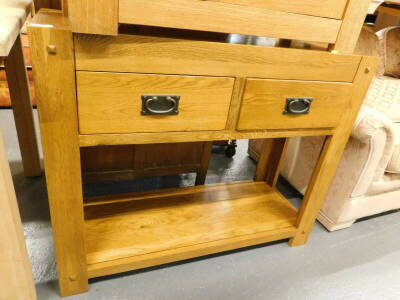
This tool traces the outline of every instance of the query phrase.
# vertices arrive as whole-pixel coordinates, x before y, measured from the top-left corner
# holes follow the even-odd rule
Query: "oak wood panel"
[[[351,132],[356,118],[367,91],[372,79],[376,73],[379,58],[375,57],[363,57],[359,70],[353,84],[351,94],[351,108],[345,112],[343,120],[333,136],[328,136],[326,140],[319,159],[313,173],[301,206],[297,222],[298,231],[296,235],[290,242],[291,247],[305,244],[309,236],[332,180],[337,168]]]
[[[135,166],[134,162],[135,152],[135,146],[131,145],[123,145],[119,146],[108,146],[86,147],[80,149],[81,157],[81,164],[83,175],[86,173],[105,172],[110,172],[120,170],[124,170],[133,169]]]
[[[60,10],[46,8],[42,8],[39,13],[35,14],[34,18],[31,21],[29,25],[36,26],[34,27],[39,27],[44,26],[57,28],[59,30],[71,30],[71,25],[69,19],[65,17],[63,17],[62,12],[58,11]],[[31,43],[31,39],[29,35],[29,30],[28,32],[29,40]]]
[[[215,130],[225,129],[233,87],[234,78],[214,77],[177,76],[111,73],[77,72],[79,126],[81,134],[108,133],[151,132],[182,131]],[[142,107],[141,96],[147,94],[165,94],[180,95],[179,108],[179,114],[159,116],[153,115],[141,115]]]
[[[124,169],[146,169],[157,168],[163,166],[173,166],[181,164],[189,164],[191,165],[198,164],[202,156],[203,146],[201,142],[194,143],[164,144],[130,145],[90,147],[81,149],[82,157],[82,168],[84,172],[108,171],[112,171]]]
[[[273,78],[282,79],[317,80],[329,81],[352,82],[356,73],[361,58],[360,56],[338,55],[322,51],[277,48],[249,45],[242,45],[165,37],[133,35],[121,35],[114,37],[106,37],[91,35],[84,35],[76,34],[75,38],[76,70],[123,72],[179,74]]]
[[[70,21],[72,26],[72,31],[75,32],[108,35],[116,35],[118,32],[118,0],[64,0],[64,10]]]
[[[332,49],[344,54],[352,54],[356,46],[358,39],[360,33],[366,17],[371,0],[349,0],[341,27],[340,28],[337,38],[331,48]]]
[[[297,0],[284,1],[280,0],[267,0],[269,1],[261,0],[207,0],[209,1],[220,2],[232,4],[239,5],[254,7],[264,8],[286,12],[317,16],[329,18],[342,19],[347,0]]]
[[[90,197],[86,197],[84,200],[84,206],[86,207],[90,206],[107,205],[115,203],[130,202],[138,200],[142,201],[145,200],[151,201],[152,199],[168,197],[181,197],[196,193],[200,193],[204,191],[205,187],[203,186],[193,186],[189,188],[167,188],[159,190],[154,190],[137,192],[133,193],[123,193],[111,195],[105,195]],[[232,182],[226,183],[227,186],[235,185],[234,189],[237,190],[241,185],[245,186],[253,182],[249,180],[248,181]],[[207,185],[207,192],[212,193],[210,192],[216,191],[221,189],[221,184],[214,184],[210,185]]]
[[[193,172],[197,173],[196,184],[204,184],[206,174],[211,153],[211,142],[197,142],[192,143],[164,144],[131,145],[88,147],[81,148],[81,155],[82,169],[84,182],[108,181],[125,180],[139,177],[154,176],[162,176]]]
[[[240,115],[237,128],[240,130],[261,129],[276,129],[309,128],[336,127],[339,123],[345,110],[350,109],[350,101],[349,96],[353,85],[346,83],[318,82],[265,80],[255,79],[248,79],[246,83]],[[287,97],[311,97],[314,99],[311,104],[310,113],[301,115],[294,115],[284,114]]]
[[[32,110],[31,96],[29,88],[29,82],[24,59],[23,48],[20,35],[18,36],[8,56],[5,60],[5,69],[7,77],[8,85],[13,111],[18,137],[25,176],[32,177],[41,175],[41,169],[39,153]]]
[[[20,216],[9,165],[6,155],[5,147],[1,130],[0,131],[0,209],[1,213],[0,224],[0,299],[29,300],[36,300],[36,293],[30,264],[26,248]]]
[[[109,171],[104,171],[86,172],[82,174],[84,183],[104,182],[109,181],[120,181],[131,180],[137,178],[152,177],[156,177],[189,173],[194,173],[198,172],[199,165],[195,164],[181,164],[183,165],[169,166],[161,166],[156,168],[138,169],[125,169]],[[203,182],[199,184],[205,184]]]
[[[88,265],[88,273],[90,278],[91,278],[114,274],[153,266],[212,254],[255,245],[286,239],[294,236],[296,232],[296,228],[287,228],[279,229],[252,234],[201,244],[163,251],[162,252],[130,257]]]
[[[333,128],[318,128],[314,129],[299,129],[277,130],[249,131],[240,132],[227,130],[219,131],[180,132],[150,133],[111,134],[79,135],[80,147],[85,147],[103,145],[122,145],[138,143],[143,144],[188,142],[195,140],[200,141],[230,140],[235,139],[248,139],[271,138],[302,136],[311,136],[330,135],[334,133]]]
[[[170,1],[158,0],[119,0],[119,22],[123,23],[178,28],[215,32],[234,33],[311,41],[332,43],[336,41],[337,35],[340,28],[341,20],[296,14],[262,8],[207,1],[179,0]]]
[[[286,239],[294,236],[296,232],[295,228],[290,227],[288,228],[279,229],[225,239],[186,247],[163,251],[162,252],[130,257],[88,265],[88,273],[90,278],[91,278],[114,274],[153,266],[212,254],[255,245]]]
[[[284,198],[264,183],[251,183],[246,182],[219,186],[210,188],[206,186],[183,188],[189,191],[183,194],[178,194],[173,190],[160,196],[149,199],[134,198],[130,201],[129,196],[111,204],[98,204],[85,207],[87,253],[88,264],[92,264],[106,261],[147,254],[247,235],[273,230],[292,227],[296,217],[296,209]]]
[[[61,295],[65,296],[88,291],[88,281],[84,235],[84,224],[82,186],[80,170],[80,161],[76,99],[75,73],[72,32],[68,28],[68,22],[60,13],[50,12],[46,14],[38,14],[39,18],[34,18],[28,29],[31,43],[33,68],[39,112],[41,133],[44,156],[46,179],[57,262],[58,277]],[[55,53],[51,53],[47,48],[48,44],[55,46]],[[52,23],[52,19],[57,21]],[[61,24],[60,28],[56,24]]]

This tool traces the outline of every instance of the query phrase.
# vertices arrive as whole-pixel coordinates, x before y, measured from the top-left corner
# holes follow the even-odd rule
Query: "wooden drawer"
[[[336,127],[339,123],[343,115],[350,106],[350,101],[349,97],[352,87],[351,83],[324,82],[280,80],[247,79],[237,130],[278,129],[326,128]],[[287,98],[292,98],[295,97],[304,97],[313,98],[308,114],[293,115],[284,113],[286,108]]]
[[[243,34],[331,43],[335,43],[341,25],[347,0],[293,0],[289,1],[273,0],[213,0],[209,1],[189,0],[119,0],[118,4],[119,10],[118,17],[119,23],[135,24],[205,31],[229,33],[233,32]]]
[[[217,130],[224,130],[226,123],[232,94],[234,79],[229,77],[176,76],[172,75],[154,75],[123,73],[91,72],[77,72],[78,106],[79,123],[80,133],[85,134],[108,133],[155,132]],[[161,95],[180,95],[179,113],[175,115],[142,115],[142,95]]]

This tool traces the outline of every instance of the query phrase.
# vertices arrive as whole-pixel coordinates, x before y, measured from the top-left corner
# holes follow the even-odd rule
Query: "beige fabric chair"
[[[383,62],[384,76],[377,76],[371,86],[362,109],[355,124],[352,134],[321,211],[318,220],[330,231],[350,227],[357,219],[387,211],[400,208],[400,79],[389,77],[389,75],[400,77],[400,27],[393,27],[376,33],[379,40],[379,52],[384,58]],[[324,140],[322,136],[290,139],[282,174],[295,188],[304,193]]]

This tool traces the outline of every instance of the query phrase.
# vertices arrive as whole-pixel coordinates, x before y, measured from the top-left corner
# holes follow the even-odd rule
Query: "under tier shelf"
[[[87,199],[85,204],[86,236],[86,246],[89,277],[96,277],[190,258],[291,237],[295,236],[297,211],[283,196],[263,182],[241,182],[236,183],[168,189],[157,191],[99,197]]]

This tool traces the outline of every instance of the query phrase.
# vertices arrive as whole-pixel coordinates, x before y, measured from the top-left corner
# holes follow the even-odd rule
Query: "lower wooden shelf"
[[[277,240],[293,237],[296,232],[295,224],[297,216],[297,209],[280,194],[263,182],[239,182],[235,183],[181,188],[131,194],[117,195],[87,199],[85,203],[86,239],[86,246],[89,277],[97,277],[161,264]]]

